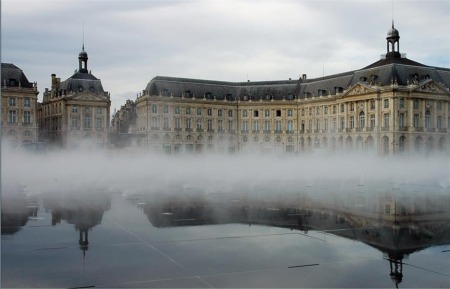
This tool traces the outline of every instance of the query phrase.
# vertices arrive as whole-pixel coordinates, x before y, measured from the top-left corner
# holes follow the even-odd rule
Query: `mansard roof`
[[[33,84],[29,82],[27,78],[21,69],[15,65],[10,63],[1,63],[1,84],[2,86],[13,87],[19,87],[19,82],[21,87],[33,88]]]
[[[67,93],[72,92],[78,92],[89,91],[95,94],[104,95],[104,90],[101,81],[94,76],[90,73],[76,72],[75,74],[66,80],[60,83],[57,89],[58,91],[65,90]]]
[[[157,76],[150,81],[147,85],[145,91],[151,95],[155,95],[179,97],[184,96],[184,97],[207,98],[222,100],[224,99],[231,100],[243,99],[246,95],[250,99],[256,100],[264,97],[267,95],[274,99],[281,99],[289,95],[296,95],[297,81],[293,80],[280,81],[252,82],[232,82],[184,78]]]

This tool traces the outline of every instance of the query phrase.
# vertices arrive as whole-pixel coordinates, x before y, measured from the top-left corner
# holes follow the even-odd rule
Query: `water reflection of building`
[[[226,151],[279,152],[289,153],[316,150],[352,150],[374,152],[382,154],[395,154],[407,151],[414,152],[448,151],[448,113],[450,78],[450,69],[427,66],[406,58],[399,50],[400,32],[392,25],[387,34],[387,53],[379,60],[361,69],[308,80],[305,74],[298,79],[277,81],[253,82],[231,82],[156,76],[150,81],[135,102],[137,117],[136,128],[141,135],[129,135],[137,138],[139,145],[148,149],[170,153],[183,151],[194,152],[208,151],[219,152]]]
[[[29,219],[37,216],[38,207],[35,201],[28,198],[23,194],[16,193],[14,194],[7,194],[3,193],[1,201],[1,235],[12,235],[18,232],[24,226],[25,226]]]
[[[70,195],[62,193],[56,194],[46,195],[44,199],[44,208],[49,211],[51,211],[52,217],[52,225],[58,224],[63,220],[70,224],[74,225],[75,229],[79,232],[79,245],[84,254],[88,249],[89,242],[88,237],[89,231],[94,227],[102,222],[103,213],[110,209],[111,201],[110,195],[98,192],[90,194],[84,193],[80,194],[74,193]]]
[[[396,198],[391,193],[375,195],[371,198],[366,198],[363,202],[352,194],[346,198],[355,200],[345,205],[341,201],[334,199],[334,205],[331,197],[325,202],[321,199],[303,198],[298,202],[294,202],[295,198],[290,197],[278,200],[270,201],[248,199],[244,200],[231,199],[218,202],[207,197],[183,198],[172,197],[151,199],[151,202],[142,197],[139,204],[153,226],[161,228],[168,227],[234,223],[262,225],[298,230],[307,233],[311,231],[322,231],[342,237],[362,242],[382,252],[384,257],[390,264],[390,276],[396,286],[403,280],[403,260],[411,254],[432,246],[450,244],[450,196],[446,194],[427,195],[423,194],[411,194]]]

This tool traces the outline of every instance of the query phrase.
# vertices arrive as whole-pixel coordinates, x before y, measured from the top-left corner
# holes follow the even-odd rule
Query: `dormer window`
[[[338,93],[343,93],[344,89],[343,87],[338,86],[336,87],[335,88],[335,92]]]
[[[367,81],[367,77],[362,76],[361,78],[360,76],[360,81],[365,82]]]
[[[212,99],[212,93],[211,92],[207,92],[206,94],[205,92],[205,98],[208,99]]]
[[[244,101],[248,101],[249,99],[249,94],[248,96],[247,94],[243,96],[242,100]]]
[[[83,86],[78,86],[78,90],[79,92],[83,92]]]
[[[292,94],[288,94],[286,98],[288,100],[293,100],[294,99],[294,95]]]
[[[8,86],[14,87],[19,85],[18,84],[18,83],[16,79],[12,78],[11,77],[8,81]]]
[[[191,93],[190,90],[188,90],[184,92],[184,97],[190,98],[191,97]]]
[[[271,100],[272,98],[273,97],[269,94],[266,94],[264,98],[266,100]]]

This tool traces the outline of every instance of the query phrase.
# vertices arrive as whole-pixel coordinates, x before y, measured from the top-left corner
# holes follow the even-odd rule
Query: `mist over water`
[[[281,156],[265,155],[225,154],[157,155],[140,151],[118,150],[77,150],[71,151],[61,150],[49,151],[43,154],[34,154],[3,146],[2,151],[2,194],[14,192],[19,186],[28,194],[35,194],[64,191],[81,192],[91,192],[102,191],[119,192],[125,195],[155,193],[184,193],[194,192],[208,194],[223,193],[237,194],[290,193],[302,192],[316,188],[334,193],[365,187],[370,191],[380,192],[394,189],[413,192],[432,191],[449,192],[449,159],[441,155],[422,157],[405,156],[391,157],[370,156],[352,153],[287,155]]]

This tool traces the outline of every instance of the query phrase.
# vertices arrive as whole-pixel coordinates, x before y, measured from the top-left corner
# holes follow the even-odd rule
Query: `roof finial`
[[[83,22],[82,29],[83,27],[82,34],[82,51],[84,51],[84,20]]]

